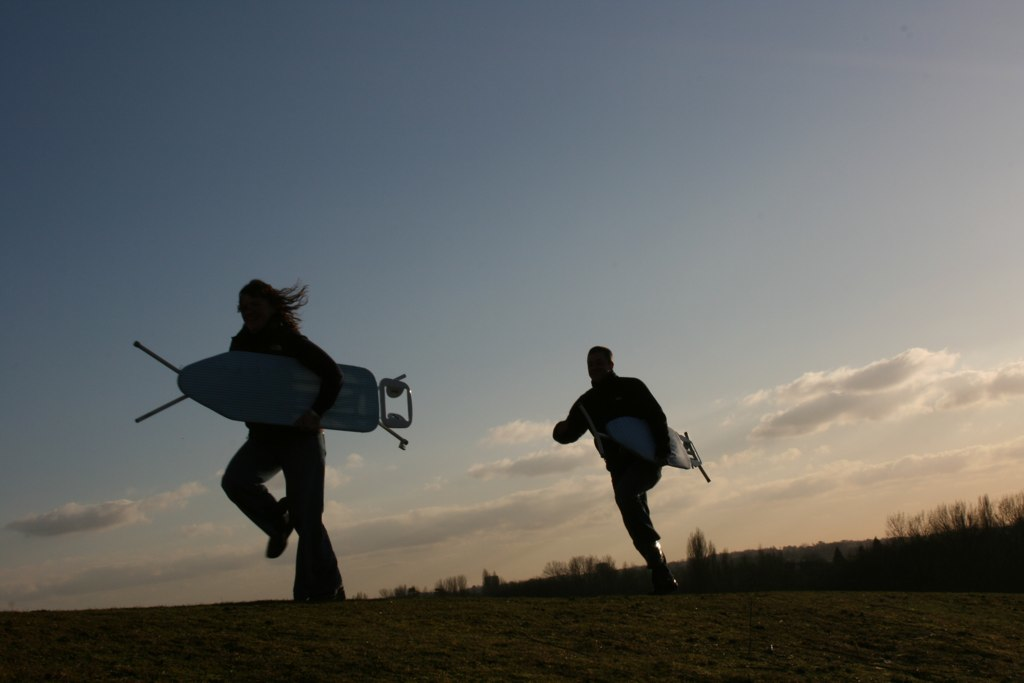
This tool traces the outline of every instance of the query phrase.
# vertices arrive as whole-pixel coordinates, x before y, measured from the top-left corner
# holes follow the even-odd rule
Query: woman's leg
[[[293,595],[296,601],[332,599],[341,588],[342,582],[337,560],[322,520],[324,500],[325,453],[324,438],[322,433],[298,436],[293,440],[288,457],[283,461],[290,520],[299,536],[296,558],[296,568]]]
[[[249,438],[237,452],[229,463],[223,475],[221,485],[230,500],[263,531],[271,536],[281,533],[285,522],[277,502],[263,484],[281,470],[278,450],[273,442],[259,439]]]

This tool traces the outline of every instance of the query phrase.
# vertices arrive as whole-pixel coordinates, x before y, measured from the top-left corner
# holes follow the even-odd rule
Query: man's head
[[[609,348],[602,346],[594,346],[588,351],[587,360],[588,373],[592,382],[596,382],[602,379],[611,373],[614,367],[613,356],[612,352]]]

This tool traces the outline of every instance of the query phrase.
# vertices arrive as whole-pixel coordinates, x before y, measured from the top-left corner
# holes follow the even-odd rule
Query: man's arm
[[[576,401],[570,410],[566,419],[556,424],[552,433],[553,439],[557,442],[563,444],[568,444],[577,441],[587,430],[587,425],[579,407],[579,401]]]

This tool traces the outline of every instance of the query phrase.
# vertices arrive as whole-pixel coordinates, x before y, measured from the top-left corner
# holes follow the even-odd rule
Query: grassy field
[[[0,612],[0,680],[157,680],[180,681],[297,680],[580,680],[603,681],[665,680],[1024,681],[1024,595],[931,593],[775,593],[580,598],[576,599],[420,598],[310,605],[270,602],[151,608],[45,612]]]

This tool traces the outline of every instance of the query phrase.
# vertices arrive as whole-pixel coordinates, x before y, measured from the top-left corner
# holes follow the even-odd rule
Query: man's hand
[[[560,443],[565,443],[566,438],[564,434],[566,427],[565,420],[557,423],[554,427],[552,434],[554,440]]]

